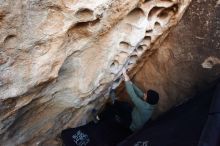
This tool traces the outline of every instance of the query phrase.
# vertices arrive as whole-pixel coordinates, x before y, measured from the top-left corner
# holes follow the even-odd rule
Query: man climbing
[[[131,82],[129,77],[126,73],[126,72],[125,68],[123,71],[123,75],[125,80],[125,86],[131,100],[134,105],[131,115],[132,119],[129,129],[133,131],[133,132],[143,127],[146,122],[150,119],[155,108],[155,105],[158,103],[159,99],[159,95],[156,91],[152,90],[148,90],[147,93],[148,94],[143,93],[138,87]],[[114,89],[110,91],[110,96],[115,96]]]
[[[96,109],[91,110],[94,119],[96,120],[88,123],[88,124],[79,127],[73,128],[69,128],[62,131],[61,136],[63,143],[67,146],[111,146],[116,145],[127,137],[135,131],[141,129],[146,122],[150,119],[153,112],[157,103],[158,103],[159,97],[158,93],[152,90],[148,90],[146,95],[137,87],[131,82],[127,74],[126,75],[126,70],[123,70],[123,77],[124,75],[126,89],[134,105],[133,109],[127,102],[117,100],[111,104],[106,106],[104,110],[98,115]],[[110,95],[113,100],[116,99],[115,92],[115,87],[110,91]]]

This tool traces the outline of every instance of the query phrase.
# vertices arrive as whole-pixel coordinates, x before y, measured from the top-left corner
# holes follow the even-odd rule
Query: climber
[[[91,112],[93,121],[89,122],[88,124],[84,125],[74,128],[70,128],[63,130],[61,134],[61,138],[66,146],[80,146],[84,145],[88,146],[92,145],[98,146],[102,146],[104,145],[109,146],[116,145],[123,140],[129,136],[134,132],[142,128],[146,122],[150,119],[152,114],[159,99],[159,96],[157,92],[152,90],[148,90],[146,95],[137,87],[131,82],[127,74],[126,75],[126,70],[123,70],[123,77],[124,75],[126,89],[134,105],[133,109],[130,104],[127,102],[116,100],[111,104],[107,104],[102,112],[98,114],[98,110],[94,109],[93,108]],[[111,99],[116,99],[115,90],[116,86],[112,86],[110,93]],[[118,83],[117,79],[115,83]]]
[[[131,100],[134,105],[131,115],[132,119],[129,129],[134,132],[143,127],[146,122],[150,119],[155,107],[159,100],[159,95],[156,91],[152,90],[148,90],[146,94],[141,91],[138,87],[131,82],[129,77],[126,73],[126,71],[127,70],[123,69],[123,74],[125,82],[126,91],[127,91]],[[111,96],[115,96],[115,89],[113,89],[110,91],[110,95],[112,99],[116,98]]]

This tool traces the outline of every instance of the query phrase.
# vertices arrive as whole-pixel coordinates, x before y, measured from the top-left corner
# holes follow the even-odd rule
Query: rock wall
[[[156,51],[149,53],[144,53],[150,57],[147,57],[144,62],[143,59],[137,66],[135,70],[134,68],[130,74],[133,77],[134,72],[138,72],[134,76],[133,81],[146,92],[149,89],[157,90],[161,94],[158,108],[155,114],[155,116],[170,109],[172,106],[180,104],[190,98],[198,91],[200,91],[212,85],[216,80],[220,78],[220,8],[219,1],[213,0],[205,1],[207,0],[193,0],[180,22],[171,32],[159,47],[154,50]],[[127,96],[124,91],[118,96],[123,98]]]
[[[149,58],[145,54],[157,49],[170,30],[181,18],[185,10],[189,4],[190,0],[95,0],[19,0],[15,1],[7,0],[0,0],[0,112],[0,144],[6,146],[21,145],[58,145],[60,144],[52,140],[61,130],[70,126],[76,126],[86,122],[91,108],[100,106],[105,102],[109,87],[116,78],[120,76],[122,67],[128,67],[130,70],[137,65],[143,65],[145,58]],[[133,75],[138,71],[133,70]]]

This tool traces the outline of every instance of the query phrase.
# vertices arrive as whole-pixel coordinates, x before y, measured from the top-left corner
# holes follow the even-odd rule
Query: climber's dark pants
[[[111,90],[110,95],[111,100],[112,98],[113,104],[114,105],[110,105],[106,107],[107,110],[106,114],[108,114],[109,115],[101,118],[104,119],[108,119],[108,121],[118,121],[115,123],[119,124],[124,127],[129,129],[132,119],[131,115],[132,109],[131,105],[129,103],[117,100],[116,100],[117,98],[116,97],[115,90]],[[106,112],[102,112],[104,113]]]
[[[122,126],[120,127],[128,128],[128,130],[132,120],[131,116],[132,108],[130,104],[129,103],[116,100],[114,104],[112,105],[108,105],[103,112],[99,115],[101,120],[101,121],[105,121],[107,122],[116,124]]]

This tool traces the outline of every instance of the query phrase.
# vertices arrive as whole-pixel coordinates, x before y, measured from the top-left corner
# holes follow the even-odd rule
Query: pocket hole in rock
[[[163,11],[158,14],[158,18],[163,19],[167,18],[167,17],[175,14],[178,10],[178,5],[176,4],[172,6],[164,9]]]
[[[146,33],[150,33],[154,31],[151,29],[150,30],[146,30]]]
[[[119,54],[119,57],[127,57],[128,55],[128,53],[123,51],[122,50]]]
[[[164,10],[165,11],[163,11],[157,16],[161,19],[166,19],[164,18],[168,17],[168,12]]]
[[[141,47],[144,49],[142,50],[146,50],[148,47],[145,45],[141,45]]]
[[[17,40],[16,35],[9,35],[5,38],[4,43],[4,47],[7,48],[15,48],[17,43]]]
[[[141,46],[140,45],[137,49],[138,53],[142,53],[144,50],[145,49]]]
[[[134,63],[137,61],[138,57],[137,55],[131,55],[130,58],[129,63],[133,64]]]
[[[153,7],[150,11],[148,15],[148,20],[151,20],[152,18],[157,16],[164,8],[165,7]]]
[[[145,19],[145,15],[143,10],[140,8],[136,8],[130,12],[125,19],[126,19],[128,23],[134,24],[135,22],[135,24],[139,22],[140,20]]]
[[[93,11],[89,9],[85,8],[83,9],[81,9],[77,11],[75,15],[76,15],[77,18],[84,19],[92,19],[93,17]]]
[[[96,19],[96,20],[84,22],[80,22],[75,24],[74,26],[69,29],[67,33],[68,37],[75,37],[73,38],[78,39],[83,36],[89,37],[87,36],[91,35],[92,32],[90,30],[92,29],[89,27],[93,27],[92,28],[99,24],[100,23],[100,19]]]
[[[177,13],[179,9],[179,8],[178,4],[174,4],[172,7],[168,8],[167,9],[175,13]]]
[[[153,0],[143,0],[144,4],[145,3],[152,1]]]
[[[110,71],[115,74],[118,72],[119,64],[120,63],[116,60],[114,60],[110,66]]]
[[[121,49],[126,50],[130,48],[131,48],[130,44],[126,42],[120,42],[119,46],[120,48]]]
[[[76,36],[80,36],[80,35],[84,36],[88,36],[89,34],[88,28],[89,24],[88,22],[80,22],[76,24],[74,26],[68,30],[68,36],[73,36],[71,35],[76,34]]]
[[[150,45],[151,41],[151,37],[149,36],[145,36],[143,40],[143,44],[148,45]]]
[[[121,51],[118,55],[118,59],[117,59],[119,63],[119,64],[123,64],[128,56],[129,54],[127,52]]]
[[[160,29],[161,27],[160,23],[159,22],[155,22],[154,27],[156,29]]]

